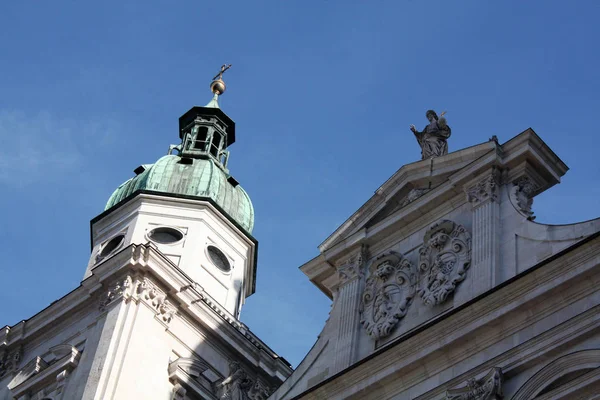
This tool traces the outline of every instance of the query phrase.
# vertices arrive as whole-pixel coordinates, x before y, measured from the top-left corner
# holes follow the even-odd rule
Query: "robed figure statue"
[[[444,155],[448,153],[447,139],[451,136],[451,130],[444,117],[444,113],[438,118],[437,114],[433,110],[429,110],[425,113],[429,123],[421,132],[417,131],[414,125],[409,126],[411,130],[414,134],[422,151],[422,159],[427,159]]]

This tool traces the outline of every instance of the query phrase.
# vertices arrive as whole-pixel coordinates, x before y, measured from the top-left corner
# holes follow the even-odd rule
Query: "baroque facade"
[[[600,285],[600,219],[569,225],[546,225],[533,222],[533,198],[558,183],[568,168],[532,129],[528,129],[501,145],[495,138],[476,146],[405,165],[375,192],[374,196],[319,246],[320,254],[300,267],[303,272],[332,302],[330,316],[316,342],[301,364],[270,398],[274,399],[403,399],[409,400],[590,399],[600,398]]]
[[[193,107],[179,119],[179,143],[157,162],[135,168],[135,176],[118,187],[108,201],[105,211],[91,221],[91,256],[80,286],[31,318],[0,330],[0,399],[47,400],[72,399],[226,399],[237,400],[324,399],[513,400],[538,399],[594,399],[600,391],[600,219],[563,226],[534,223],[533,198],[558,183],[568,168],[531,128],[501,145],[495,140],[450,153],[441,145],[438,156],[402,166],[368,201],[319,246],[320,254],[300,268],[332,302],[330,316],[312,349],[295,371],[238,320],[242,305],[255,288],[257,242],[251,234],[255,218],[250,198],[228,170],[229,146],[235,142],[235,124],[218,106],[218,97],[226,90],[222,77],[225,65],[211,86],[215,98],[205,107]]]

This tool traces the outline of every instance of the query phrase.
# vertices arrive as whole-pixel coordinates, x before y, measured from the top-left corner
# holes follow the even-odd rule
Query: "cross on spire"
[[[222,80],[223,73],[227,71],[232,65],[230,64],[223,64],[221,67],[220,72],[216,75],[213,77],[213,81],[216,80]]]

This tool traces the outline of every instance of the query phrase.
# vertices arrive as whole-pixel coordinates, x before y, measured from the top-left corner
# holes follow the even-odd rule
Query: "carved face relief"
[[[464,227],[448,220],[444,220],[431,226],[424,236],[424,246],[419,249],[420,258],[419,267],[419,295],[427,306],[432,306],[443,303],[455,289],[458,283],[464,280],[466,272],[471,260],[471,237]]]
[[[366,282],[366,286],[361,299],[361,323],[366,330],[368,335],[377,340],[390,334],[401,318],[405,316],[416,291],[416,275],[412,264],[397,253],[391,253],[376,260],[370,274]]]

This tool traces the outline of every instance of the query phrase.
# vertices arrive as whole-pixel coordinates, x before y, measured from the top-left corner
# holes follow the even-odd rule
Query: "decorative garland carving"
[[[492,173],[487,176],[475,185],[471,187],[466,190],[467,200],[475,205],[485,202],[487,200],[494,202],[497,200],[499,179],[499,174],[497,170],[493,170]]]
[[[536,189],[535,184],[526,176],[522,176],[513,182],[513,186],[510,193],[510,199],[517,209],[520,212],[529,219],[531,220],[535,219],[532,209],[533,199],[533,195]]]
[[[479,380],[473,379],[469,379],[464,387],[457,389],[447,390],[445,400],[501,400],[503,397],[502,389],[503,377],[502,372],[500,368],[493,368],[488,374]]]
[[[139,299],[144,300],[151,306],[165,323],[170,323],[175,313],[175,309],[167,300],[166,295],[155,286],[147,279],[143,279],[142,281],[138,281],[136,292]]]
[[[425,304],[431,306],[443,303],[455,289],[458,283],[464,280],[466,272],[471,263],[471,237],[464,227],[449,220],[443,220],[432,225],[425,234],[423,247],[419,248],[419,294]]]
[[[111,303],[121,298],[127,299],[134,298],[145,302],[154,309],[162,321],[166,323],[170,323],[176,313],[175,309],[167,299],[166,295],[146,278],[139,279],[135,279],[130,276],[115,281],[109,288],[99,307],[100,311],[106,311]]]
[[[414,270],[414,266],[399,253],[393,252],[378,258],[374,263],[371,274],[367,280],[365,289],[362,296],[360,309],[361,315],[361,323],[366,330],[368,335],[376,340],[389,335],[400,319],[404,317],[416,291],[416,274]]]

